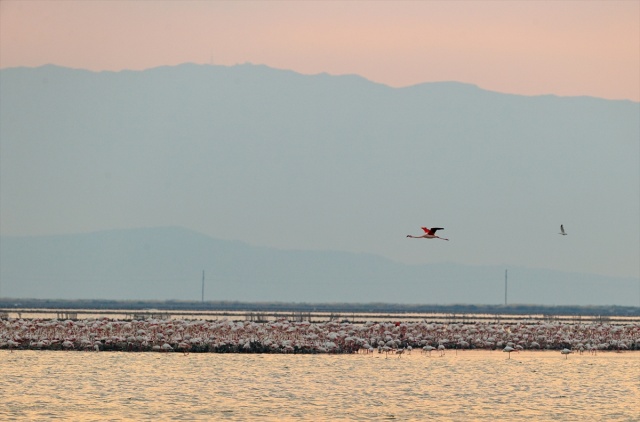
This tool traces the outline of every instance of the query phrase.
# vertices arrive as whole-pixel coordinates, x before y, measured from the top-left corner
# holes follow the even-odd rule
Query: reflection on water
[[[511,353],[511,359],[500,351],[448,351],[444,357],[426,355],[417,351],[399,358],[382,354],[320,355],[125,353],[0,350],[0,420],[36,420],[55,419],[78,420],[381,420],[389,419],[410,420],[437,418],[445,420],[560,420],[638,420],[637,405],[640,401],[640,352],[569,355],[567,359],[557,351]]]

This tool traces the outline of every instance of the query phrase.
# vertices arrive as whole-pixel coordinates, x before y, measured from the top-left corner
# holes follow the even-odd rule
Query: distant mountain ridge
[[[20,298],[183,300],[200,300],[201,270],[205,271],[205,300],[366,303],[373,302],[419,304],[501,304],[504,297],[504,268],[448,264],[404,265],[375,255],[328,251],[290,251],[252,246],[241,242],[216,239],[182,228],[169,227],[106,231],[71,235],[23,237],[0,237],[0,275],[2,296]],[[635,306],[638,280],[536,270],[515,267],[509,269],[509,302],[551,305],[610,305]]]
[[[234,239],[281,252],[274,257],[257,259],[261,271],[253,271],[240,261],[218,265],[228,280],[265,279],[260,295],[321,296],[343,296],[358,299],[369,292],[365,285],[328,287],[305,291],[298,278],[349,281],[371,274],[384,282],[372,284],[371,296],[406,302],[414,298],[403,296],[390,279],[420,285],[427,275],[434,285],[416,301],[501,303],[504,267],[512,270],[514,300],[556,304],[547,291],[518,299],[516,268],[543,268],[568,274],[607,274],[593,279],[638,278],[640,216],[640,103],[584,97],[526,96],[503,94],[456,82],[428,83],[397,89],[356,76],[308,75],[256,65],[218,66],[186,64],[139,71],[97,72],[52,66],[0,69],[0,233],[11,234],[75,233],[122,227],[185,227],[216,239]],[[158,280],[158,297],[194,297],[184,291],[165,290],[161,281],[191,280],[192,267],[205,267],[205,258],[182,257],[169,277],[150,272],[160,251],[130,259],[132,272],[126,272],[126,243],[108,250],[113,258],[86,256],[101,277],[153,277]],[[316,251],[350,251],[353,257],[386,257],[386,261],[346,269],[322,254],[328,265],[299,264]],[[485,293],[459,286],[460,294],[440,294],[437,268],[447,280],[468,280],[466,273],[452,268],[477,268],[477,280],[487,271]],[[432,224],[443,227],[450,242],[411,241],[404,236]],[[578,303],[619,300],[599,290],[579,289]],[[116,294],[154,295],[153,290],[139,291],[125,282]],[[215,295],[231,298],[238,294],[221,283]],[[637,294],[623,289],[625,298],[633,305]],[[569,236],[557,236],[559,224],[564,224]]]

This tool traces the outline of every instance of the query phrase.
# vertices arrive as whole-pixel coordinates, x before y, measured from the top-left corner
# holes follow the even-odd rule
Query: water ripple
[[[352,355],[168,354],[124,353],[80,353],[57,351],[0,351],[0,419],[5,420],[239,420],[421,420],[429,418],[456,420],[604,420],[627,421],[638,420],[634,403],[640,403],[640,354],[636,352],[571,355],[567,360],[558,352],[545,351],[520,353],[507,360],[502,352],[470,351],[431,357],[417,352],[398,358],[382,354]]]

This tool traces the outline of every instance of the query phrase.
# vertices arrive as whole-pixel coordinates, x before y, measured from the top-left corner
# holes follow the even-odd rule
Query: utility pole
[[[505,268],[505,286],[504,301],[505,307],[507,304],[507,290],[508,286],[507,281],[507,271]]]
[[[204,301],[204,288],[205,276],[205,272],[203,269],[202,274],[202,285],[201,300],[202,304]]]

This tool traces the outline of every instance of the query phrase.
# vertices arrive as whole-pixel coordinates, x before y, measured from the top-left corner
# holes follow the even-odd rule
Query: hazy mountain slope
[[[499,304],[504,301],[504,268],[466,266],[451,264],[404,265],[373,255],[326,251],[288,251],[257,247],[238,242],[215,239],[181,228],[145,229],[110,231],[76,235],[33,237],[0,237],[0,278],[3,296],[41,298],[170,299],[199,300],[201,292],[201,271],[206,270],[206,300],[282,301],[305,302],[374,302],[444,304],[450,303]],[[509,303],[601,305],[637,305],[638,280],[602,277],[514,267],[509,269]]]
[[[75,233],[103,229],[179,225],[219,238],[241,240],[251,244],[288,249],[336,250],[372,253],[403,262],[420,263],[448,262],[504,266],[518,265],[575,272],[638,277],[640,193],[640,104],[591,98],[528,97],[500,94],[457,83],[437,83],[394,89],[355,76],[305,75],[253,65],[223,66],[180,65],[137,72],[91,72],[54,67],[3,69],[0,73],[0,213],[2,234]],[[403,237],[431,224],[445,227],[450,243],[411,242]],[[571,235],[561,239],[555,233],[562,222]]]

